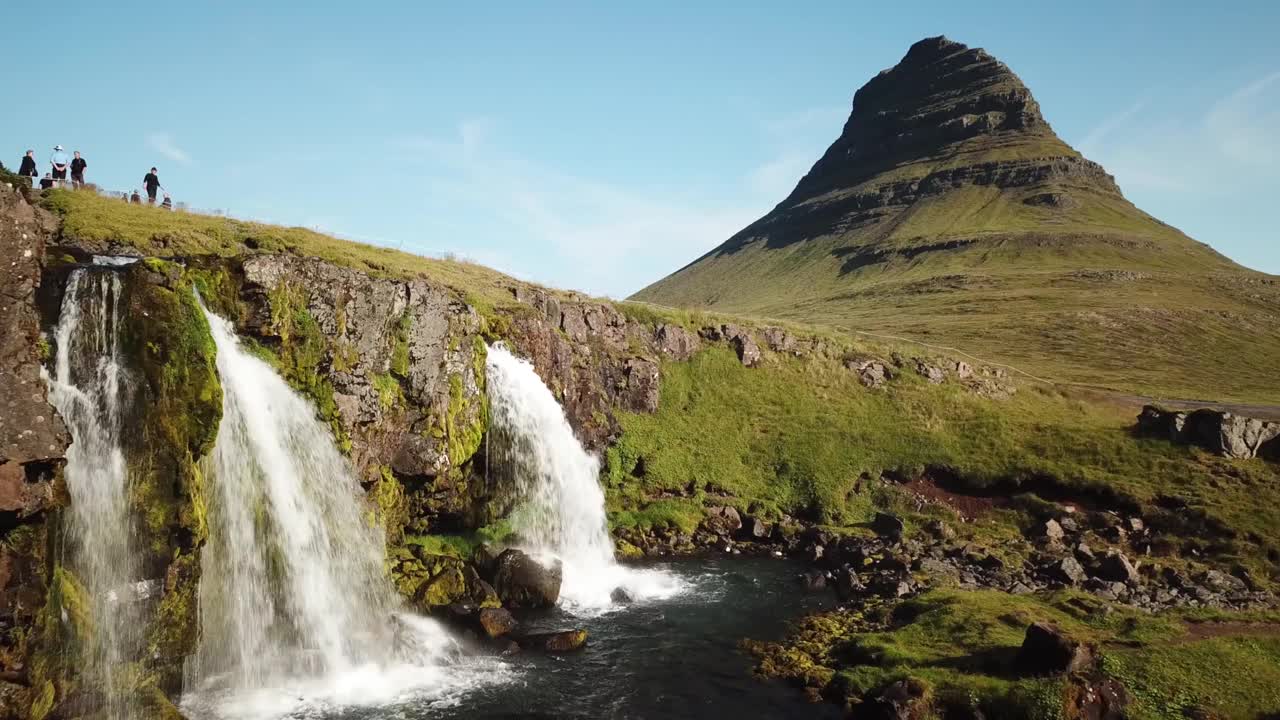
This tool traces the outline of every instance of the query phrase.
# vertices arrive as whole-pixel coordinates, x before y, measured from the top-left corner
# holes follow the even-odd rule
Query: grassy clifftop
[[[344,240],[303,228],[272,225],[219,216],[167,211],[151,206],[137,205],[83,191],[56,190],[45,193],[41,204],[62,218],[61,234],[83,248],[93,248],[108,255],[116,248],[130,248],[153,257],[235,256],[258,252],[315,257],[378,277],[411,279],[422,276],[490,302],[508,302],[511,295],[505,289],[520,282],[484,266],[464,261],[431,258],[393,249]]]

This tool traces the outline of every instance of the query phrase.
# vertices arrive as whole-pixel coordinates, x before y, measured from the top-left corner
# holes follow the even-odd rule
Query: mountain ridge
[[[908,334],[918,340],[943,341],[1008,362],[1030,366],[1055,379],[1143,393],[1243,400],[1278,398],[1263,350],[1280,352],[1280,290],[1273,277],[1247,269],[1133,205],[1103,166],[1085,157],[1056,135],[1030,90],[1009,67],[985,51],[939,36],[914,43],[898,64],[878,74],[857,91],[843,131],[780,204],[716,248],[632,296],[635,301]],[[1204,344],[1209,337],[1231,349],[1242,372],[1213,367],[1220,348]],[[1143,368],[1132,358],[1153,348],[1160,359]]]

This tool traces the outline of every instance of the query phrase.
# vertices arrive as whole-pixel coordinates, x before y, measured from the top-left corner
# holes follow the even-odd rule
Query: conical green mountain
[[[951,346],[1049,378],[1159,396],[1280,401],[1280,279],[1248,270],[1133,206],[1101,166],[1085,158],[1054,134],[1030,91],[1008,67],[984,51],[939,36],[915,43],[896,66],[879,74],[858,91],[842,133],[782,203],[705,256],[636,294],[633,300],[839,326]]]

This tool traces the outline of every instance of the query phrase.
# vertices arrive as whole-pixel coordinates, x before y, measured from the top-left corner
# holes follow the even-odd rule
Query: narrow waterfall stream
[[[404,613],[384,571],[383,534],[366,515],[358,482],[309,402],[293,391],[271,366],[242,349],[229,322],[206,311],[217,349],[217,368],[223,385],[223,418],[206,469],[209,492],[209,539],[203,551],[200,596],[201,642],[186,670],[184,708],[197,717],[274,717],[308,715],[326,708],[389,703],[417,694],[436,695],[482,681],[485,669],[459,657],[457,645],[436,622]]]
[[[81,649],[85,676],[91,686],[105,689],[103,710],[109,720],[134,717],[125,668],[141,640],[135,600],[140,588],[135,555],[131,546],[131,523],[128,504],[128,474],[120,440],[122,414],[130,381],[120,359],[119,321],[122,286],[119,272],[105,267],[75,269],[68,278],[56,332],[55,376],[48,378],[49,398],[70,430],[72,443],[68,449],[65,476],[71,502],[66,524],[70,566],[83,584],[92,615],[91,647]]]
[[[618,589],[633,601],[670,598],[686,588],[686,584],[672,575],[657,570],[629,568],[616,562],[607,522],[604,493],[599,484],[599,461],[578,442],[560,404],[529,363],[517,357],[499,343],[489,348],[487,359],[487,380],[491,407],[490,466],[511,474],[523,504],[517,514],[517,532],[526,540],[532,553],[546,559],[557,559],[563,564],[562,603],[582,612],[597,612],[617,607]]]

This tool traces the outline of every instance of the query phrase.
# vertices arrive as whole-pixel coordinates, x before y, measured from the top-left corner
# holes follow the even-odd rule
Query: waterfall
[[[499,343],[490,347],[487,356],[487,381],[491,408],[490,463],[511,474],[523,502],[516,514],[517,530],[535,556],[558,559],[563,564],[562,601],[573,609],[595,611],[612,608],[618,588],[634,600],[670,597],[684,589],[675,578],[659,571],[628,568],[616,562],[608,529],[604,493],[599,484],[599,462],[577,440],[560,404],[529,363],[516,357]]]
[[[382,704],[411,690],[438,690],[477,682],[457,665],[456,645],[435,622],[404,613],[384,571],[383,535],[365,508],[363,494],[346,458],[336,449],[329,427],[317,420],[309,402],[292,390],[270,365],[242,349],[229,322],[205,310],[217,349],[217,367],[223,387],[223,415],[211,456],[204,462],[209,509],[209,538],[203,550],[200,592],[200,644],[186,668],[184,709],[198,717],[278,717],[310,708],[352,704]]]
[[[71,501],[66,526],[71,568],[83,585],[92,615],[93,636],[88,647],[82,649],[83,675],[91,687],[102,687],[105,717],[114,720],[133,716],[125,664],[135,657],[140,638],[135,595],[138,587],[137,564],[130,540],[131,529],[127,495],[128,473],[120,442],[121,418],[129,387],[128,376],[121,363],[119,333],[122,282],[118,271],[94,268],[78,268],[69,275],[56,331],[55,376],[47,379],[50,399],[70,431],[72,442],[66,453],[65,478]]]

